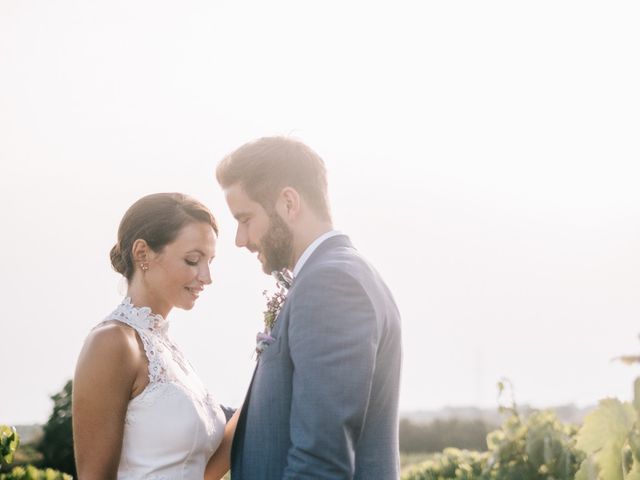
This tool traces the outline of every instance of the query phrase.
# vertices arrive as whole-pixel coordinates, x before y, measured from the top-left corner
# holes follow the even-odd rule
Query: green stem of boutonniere
[[[264,331],[257,334],[256,339],[256,353],[258,357],[276,339],[270,335],[275,325],[279,313],[285,301],[288,290],[292,283],[292,274],[287,270],[272,273],[276,280],[278,289],[270,298],[265,289],[262,294],[267,298],[267,309],[263,312],[264,318]]]
[[[268,298],[267,304],[267,308],[264,312],[264,318],[265,330],[268,334],[273,329],[277,317],[286,297],[286,292],[278,291],[276,292],[269,298],[266,291],[262,292]]]

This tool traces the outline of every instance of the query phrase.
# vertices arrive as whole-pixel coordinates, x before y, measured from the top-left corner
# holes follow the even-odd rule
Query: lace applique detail
[[[169,322],[160,315],[153,313],[149,307],[135,307],[131,302],[130,297],[126,297],[122,302],[104,321],[117,320],[135,329],[141,339],[148,361],[148,373],[149,383],[143,392],[136,398],[140,401],[150,392],[156,389],[159,385],[171,382],[180,385],[184,391],[195,401],[203,405],[214,407],[217,403],[204,387],[202,392],[195,392],[180,378],[195,377],[194,370],[190,363],[186,360],[178,346],[168,337]],[[169,363],[173,364],[175,368],[171,369]],[[176,371],[175,367],[179,368],[182,372]]]
[[[149,307],[135,307],[131,302],[130,297],[126,297],[122,302],[105,320],[117,320],[130,326],[136,330],[142,342],[148,361],[149,388],[156,384],[168,382],[168,368],[162,354],[168,343],[174,350],[175,347],[168,338],[167,334],[169,326],[169,322],[160,315],[153,313]]]
[[[169,327],[169,322],[160,315],[153,313],[149,307],[135,307],[131,302],[131,298],[127,296],[116,309],[107,319],[121,319],[132,326],[146,330],[166,335]]]

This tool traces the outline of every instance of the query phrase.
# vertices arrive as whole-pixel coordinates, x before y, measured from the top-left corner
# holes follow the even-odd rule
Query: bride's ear
[[[283,219],[291,221],[295,220],[299,216],[301,205],[301,199],[299,194],[293,187],[284,187],[280,193],[276,205],[276,209]]]
[[[151,250],[149,246],[145,240],[141,239],[136,239],[132,246],[132,257],[134,262],[139,266],[143,265],[148,264],[150,258]]]

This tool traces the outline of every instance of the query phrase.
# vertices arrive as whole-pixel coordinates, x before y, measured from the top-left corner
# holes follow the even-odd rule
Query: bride
[[[205,286],[211,283],[209,265],[215,254],[217,224],[211,212],[198,201],[179,193],[159,193],[146,196],[134,203],[125,214],[119,227],[117,243],[110,252],[113,268],[128,280],[127,297],[88,336],[78,360],[73,387],[73,434],[78,476],[80,480],[105,479],[203,479],[206,471],[208,478],[221,478],[229,468],[229,451],[236,420],[235,415],[226,426],[225,414],[204,387],[191,366],[168,334],[168,316],[173,307],[190,310]]]

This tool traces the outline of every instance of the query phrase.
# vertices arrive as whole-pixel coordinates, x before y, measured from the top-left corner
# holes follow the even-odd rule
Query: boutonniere
[[[269,345],[271,345],[276,339],[270,335],[274,327],[277,317],[285,301],[287,294],[292,282],[292,273],[288,270],[274,271],[272,275],[276,280],[277,290],[269,296],[267,290],[263,291],[263,295],[267,298],[267,309],[263,312],[264,316],[264,330],[256,335],[256,353],[258,357]]]

